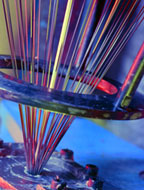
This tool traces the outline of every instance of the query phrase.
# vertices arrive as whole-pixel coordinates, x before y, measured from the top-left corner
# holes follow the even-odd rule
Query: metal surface
[[[82,164],[83,166],[81,166],[75,162],[65,160],[61,158],[59,152],[54,153],[41,175],[35,177],[26,173],[25,166],[25,159],[23,153],[23,144],[8,143],[4,144],[8,148],[4,152],[4,146],[0,148],[0,152],[1,150],[5,156],[0,155],[0,176],[8,182],[19,190],[23,190],[36,189],[37,184],[39,184],[45,188],[50,189],[51,182],[55,175],[59,175],[60,179],[67,182],[68,189],[86,190],[91,189],[86,186],[87,179],[85,179],[86,174],[84,166],[88,163],[95,164],[99,169],[98,175],[100,180],[104,182],[103,186],[103,190],[143,190],[144,180],[140,177],[140,173],[144,168],[144,155],[143,151],[135,146],[128,143],[122,140],[105,130],[99,127],[87,120],[84,120],[85,125],[80,123],[83,121],[79,119],[74,123],[78,124],[71,128],[58,148],[58,151],[63,147],[71,147],[74,151],[74,159]],[[74,139],[75,137],[75,141],[71,141],[67,139]],[[75,134],[76,128],[77,130],[77,134]],[[95,151],[93,151],[93,147],[95,147]],[[111,146],[115,144],[114,148]],[[92,129],[93,133],[90,133]]]
[[[68,114],[83,117],[95,118],[106,119],[114,119],[119,120],[138,119],[144,117],[144,98],[143,94],[136,93],[129,107],[125,109],[119,108],[116,110],[114,110],[114,106],[115,100],[117,93],[113,95],[110,95],[101,91],[99,91],[91,95],[79,94],[64,91],[60,91],[52,89],[49,89],[31,84],[21,80],[16,79],[16,78],[0,72],[0,97],[9,100],[23,104],[44,109],[54,112]],[[4,69],[4,64],[8,65],[8,57],[1,57],[0,67]],[[120,83],[110,80],[110,83],[118,89],[122,86]]]
[[[117,101],[115,105],[115,107],[119,106],[124,107],[128,107],[137,89],[142,78],[144,74],[144,43],[142,43],[142,45],[131,67],[129,71],[121,88],[117,96]]]
[[[52,188],[52,181],[57,177],[55,176],[59,176],[60,182],[61,183],[66,183],[67,189],[67,190],[86,189],[84,190],[94,189],[92,188],[88,188],[86,184],[87,180],[87,174],[88,176],[86,169],[75,162],[71,160],[63,158],[59,152],[54,152],[49,162],[41,173],[40,175],[35,176],[28,174],[25,165],[25,159],[23,153],[24,152],[22,144],[10,144],[6,143],[8,144],[3,144],[3,145],[0,149],[0,176],[5,180],[11,185],[17,189],[15,190],[28,190],[32,189],[35,190],[38,184],[42,186],[46,189],[55,189],[57,188]],[[105,187],[110,189],[113,185],[105,183]],[[2,186],[0,179],[0,190]],[[101,179],[97,179],[98,182]],[[64,190],[63,187],[62,190]]]

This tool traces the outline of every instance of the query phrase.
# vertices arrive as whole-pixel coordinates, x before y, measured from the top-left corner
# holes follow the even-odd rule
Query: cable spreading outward
[[[64,3],[58,0],[31,0],[16,0],[12,1],[8,0],[2,0],[2,9],[4,17],[8,40],[13,71],[13,75],[18,79],[40,86],[63,91],[84,94],[92,94],[96,89],[118,55],[144,19],[144,8],[141,4],[141,0],[105,0],[99,14],[98,9],[101,3],[97,0],[92,0],[88,1],[84,0],[79,1],[73,0],[69,0]],[[21,120],[25,148],[28,171],[33,174],[40,173],[58,144],[72,123],[75,117],[62,114],[53,113],[32,107],[19,104],[19,109]],[[44,64],[42,65],[41,72],[39,72],[40,60],[43,60]],[[135,12],[140,5],[141,7],[139,12]],[[76,71],[72,79],[73,69]],[[16,28],[16,35],[13,33]],[[12,4],[14,4],[14,9],[12,9]],[[42,26],[45,22],[45,27]],[[21,61],[18,62],[18,57]],[[20,66],[21,70],[18,69]]]

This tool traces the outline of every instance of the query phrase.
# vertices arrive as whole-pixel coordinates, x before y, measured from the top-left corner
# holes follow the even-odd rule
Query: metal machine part
[[[55,112],[59,113],[63,113],[77,116],[93,118],[108,119],[124,120],[133,119],[139,119],[144,117],[144,104],[143,106],[144,99],[144,95],[139,93],[135,94],[129,106],[125,108],[120,107],[120,106],[115,109],[115,102],[117,98],[119,92],[122,85],[115,81],[108,79],[103,80],[102,84],[103,86],[106,82],[108,86],[106,88],[110,89],[109,91],[111,95],[105,92],[99,90],[98,92],[91,95],[71,93],[72,92],[53,90],[55,89],[49,89],[28,83],[24,81],[17,79],[16,78],[0,72],[0,97],[9,100],[31,106],[44,109]],[[10,69],[11,63],[9,56],[1,56],[0,63],[0,67],[4,69],[4,65],[8,65]],[[114,91],[114,94],[111,93]]]
[[[134,70],[130,70],[129,80],[126,86],[115,81],[105,78],[104,79],[97,90],[91,95],[71,93],[72,92],[54,90],[34,85],[0,72],[0,97],[23,104],[39,108],[58,113],[62,113],[70,115],[92,118],[126,120],[144,118],[144,94],[135,92],[137,85],[142,77],[143,73],[143,67],[144,63],[142,59],[143,57],[143,48],[141,55]],[[48,169],[44,169],[40,176],[30,176],[26,171],[24,167],[26,165],[24,159],[23,150],[20,145],[13,144],[12,146],[2,145],[1,155],[0,160],[1,168],[3,168],[1,175],[17,188],[23,189],[26,185],[26,190],[35,187],[36,189],[39,183],[43,182],[42,187],[40,187],[49,189],[53,187],[59,189],[94,189],[103,190],[117,190],[125,188],[125,181],[122,181],[123,175],[127,175],[127,179],[129,180],[129,178],[134,179],[136,175],[131,175],[131,165],[135,169],[143,166],[143,162],[138,161],[118,160],[112,162],[107,162],[107,166],[103,169],[107,170],[105,173],[107,176],[103,186],[103,180],[99,179],[92,174],[97,174],[97,168],[91,165],[87,165],[88,171],[87,171],[82,167],[76,164],[72,161],[73,156],[69,156],[71,157],[70,161],[66,160],[63,160],[63,150],[62,152],[62,156],[58,153],[54,153],[47,165]],[[12,68],[11,58],[7,56],[1,56],[0,61],[0,68]],[[116,166],[120,166],[119,171],[122,171],[124,167],[126,171],[125,173],[114,173]],[[122,183],[117,186],[118,182],[117,180],[114,184],[114,177],[111,175],[117,175]],[[64,179],[64,182],[59,184],[60,178]],[[134,181],[131,185],[137,186],[134,180]],[[18,57],[16,62],[22,61]],[[71,74],[75,73],[75,68],[71,73]],[[69,79],[73,80],[73,74]],[[91,166],[92,171],[88,172]],[[132,77],[135,73],[137,77]],[[41,72],[41,66],[38,71]],[[137,64],[141,64],[137,68]],[[123,92],[123,87],[126,87]],[[42,65],[43,61],[39,63]],[[60,173],[59,177],[56,176]],[[142,186],[143,182],[141,182]]]
[[[1,143],[0,150],[0,176],[3,176],[0,180],[0,189],[7,185],[7,187],[12,186],[10,189],[16,188],[16,189],[20,190],[38,189],[38,185],[42,187],[47,190],[49,189],[60,190],[65,190],[86,189],[84,190],[95,189],[102,190],[103,184],[103,180],[98,177],[97,172],[97,167],[91,165],[87,165],[86,168],[82,167],[71,159],[72,151],[64,149],[59,152],[54,152],[49,162],[41,173],[40,175],[34,176],[27,173],[25,165],[25,160],[23,146],[22,144]],[[106,188],[111,189],[112,185],[106,183]]]
[[[110,159],[111,158],[101,156],[101,159],[96,161],[100,167],[99,169],[94,165],[88,164],[84,167],[78,164],[74,160],[74,156],[70,150],[64,149],[59,152],[54,152],[52,156],[49,161],[40,175],[34,176],[27,173],[23,147],[23,144],[11,143],[3,143],[1,139],[0,150],[0,177],[0,189],[6,185],[4,189],[15,190],[29,190],[31,189],[36,190],[40,189],[45,190],[53,189],[70,190],[126,190],[124,189],[142,190],[144,184],[143,175],[143,171],[140,172],[142,168],[144,168],[144,163],[142,159],[143,155],[142,153],[134,158],[130,158],[126,156],[120,157],[117,154],[116,158]],[[139,177],[139,172],[141,173]]]
[[[94,1],[90,3],[89,1],[80,1],[67,4],[65,0],[61,3],[57,4],[58,12],[55,16],[58,24],[47,27],[49,23],[47,16],[51,18],[50,23],[54,15],[51,13],[56,10],[56,3],[49,5],[49,1],[43,1],[35,4],[31,13],[32,21],[30,29],[32,37],[30,37],[26,26],[26,34],[27,38],[26,41],[20,38],[21,24],[18,18],[11,22],[12,18],[10,14],[12,8],[10,2],[3,2],[3,10],[5,17],[3,22],[7,25],[6,29],[8,40],[10,35],[9,46],[11,50],[10,56],[0,56],[0,68],[13,69],[14,73],[24,68],[33,75],[32,78],[35,78],[35,71],[43,72],[44,67],[47,71],[50,60],[50,53],[52,57],[50,61],[55,63],[50,66],[52,79],[56,68],[58,77],[62,74],[62,78],[66,77],[70,70],[69,79],[72,80],[77,76],[76,81],[80,80],[81,83],[89,83],[90,87],[99,87],[100,91],[89,95],[73,93],[64,91],[52,90],[54,85],[52,80],[48,89],[36,85],[31,81],[33,84],[23,78],[23,81],[18,79],[22,78],[17,76],[13,77],[0,73],[0,97],[27,105],[45,109],[50,111],[78,116],[105,119],[118,119],[122,120],[129,119],[138,119],[144,117],[143,94],[138,94],[134,95],[138,84],[143,75],[144,61],[143,62],[144,52],[144,44],[143,42],[135,61],[134,62],[124,84],[121,84],[115,81],[107,79],[101,80],[109,69],[116,58],[143,20],[143,6],[140,0],[134,1],[123,1],[119,2],[111,1]],[[47,50],[50,50],[47,56],[47,61],[45,56],[37,56],[32,50],[39,48],[40,53],[38,55],[44,54]],[[77,62],[72,64],[66,58],[67,52],[72,59],[74,52],[76,53],[75,58]],[[13,33],[13,29],[16,25],[19,28],[18,33],[20,40]],[[14,42],[17,41],[25,47],[29,53],[23,54],[22,46],[19,46]],[[62,38],[66,47],[60,50],[63,52],[57,51],[61,45]],[[21,3],[15,5],[20,7],[21,12],[24,13],[28,9],[23,10]],[[71,47],[72,51],[67,51],[71,40],[73,45]],[[85,36],[79,34],[81,30],[77,26],[81,26]],[[60,58],[58,66],[55,57]],[[21,53],[14,48],[11,47],[16,47],[21,50]],[[49,35],[50,42],[44,34]],[[24,66],[27,59],[28,64],[26,68]],[[66,14],[67,10],[72,11],[70,14]],[[53,11],[47,11],[46,7],[53,10]],[[15,10],[18,16],[19,16],[17,7]],[[37,32],[42,34],[42,36],[37,36]],[[28,47],[28,40],[31,45]],[[79,43],[73,44],[76,40]],[[67,22],[67,26],[62,24]],[[50,30],[48,34],[46,28]],[[87,82],[87,78],[94,78],[90,79]],[[30,18],[27,18],[27,24],[28,22]],[[82,80],[79,78],[83,75]],[[69,9],[65,9],[68,5]],[[33,31],[34,25],[36,29]],[[70,20],[70,15],[73,17]],[[78,50],[74,51],[75,47]],[[63,60],[63,55],[66,60]],[[96,68],[99,68],[99,73]],[[134,11],[138,9],[137,13]],[[31,60],[28,59],[29,55]],[[48,49],[46,47],[48,44]],[[14,61],[16,65],[14,66]]]

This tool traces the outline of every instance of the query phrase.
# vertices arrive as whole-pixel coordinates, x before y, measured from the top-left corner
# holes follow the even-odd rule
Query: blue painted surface
[[[1,103],[0,101],[0,116],[1,120],[0,127],[0,137],[2,140],[3,138],[5,142],[14,142],[13,139],[10,134],[6,126],[5,120],[6,122],[8,112],[6,107],[4,106],[4,102],[6,101],[2,101]]]

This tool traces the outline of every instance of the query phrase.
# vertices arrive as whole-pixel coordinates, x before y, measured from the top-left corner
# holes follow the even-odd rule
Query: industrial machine
[[[2,104],[0,114],[4,115],[4,105],[10,110],[13,106],[17,105],[18,109],[15,113],[11,110],[11,115],[17,119],[20,114],[21,125],[24,143],[6,143],[4,136],[0,142],[0,189],[21,189],[25,190],[32,189],[57,189],[61,190],[70,189],[82,189],[86,190],[90,189],[103,190],[140,190],[144,189],[143,173],[144,165],[144,152],[139,148],[117,137],[104,129],[97,126],[97,119],[101,119],[101,123],[106,120],[104,126],[113,125],[113,120],[117,120],[121,121],[121,129],[124,121],[130,124],[128,120],[134,120],[138,119],[143,122],[144,114],[144,101],[143,84],[144,62],[144,41],[142,33],[144,30],[144,5],[142,1],[108,0],[101,2],[97,0],[90,1],[62,0],[47,1],[43,0],[24,1],[18,0],[0,0],[0,30],[3,37],[0,41],[0,96],[2,99]],[[17,133],[10,127],[13,134]],[[16,102],[11,104],[9,101]],[[75,155],[70,149],[74,150]]]

